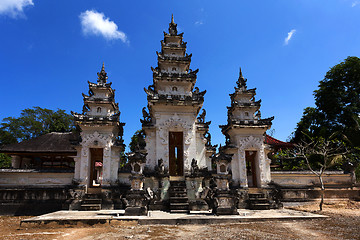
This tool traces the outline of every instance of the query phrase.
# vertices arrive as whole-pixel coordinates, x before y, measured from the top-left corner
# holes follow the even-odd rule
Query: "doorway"
[[[91,165],[90,170],[90,182],[89,187],[101,187],[103,167],[103,148],[90,148]]]
[[[183,132],[169,132],[169,170],[170,176],[183,176],[183,167],[184,169],[183,162]]]
[[[257,187],[257,181],[256,160],[256,156],[257,152],[255,151],[245,151],[246,164],[247,176],[248,183],[248,187]]]

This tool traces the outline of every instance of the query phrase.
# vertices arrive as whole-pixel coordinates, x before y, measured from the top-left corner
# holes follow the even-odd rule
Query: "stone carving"
[[[197,163],[197,159],[196,161],[193,157],[191,164],[191,175],[194,175],[192,176],[199,174],[199,167]]]
[[[238,87],[238,88],[242,89],[240,88],[246,89],[247,87],[246,85],[247,79],[244,78],[242,72],[241,68],[240,68],[238,81],[236,83]]]
[[[202,112],[197,119],[199,123],[205,123],[206,110],[204,108]]]
[[[263,149],[263,139],[258,137],[251,136],[247,136],[249,137],[241,138],[239,139],[239,143],[240,149],[241,151],[245,151],[245,149],[252,148],[259,149]]]
[[[184,134],[185,144],[190,144],[191,139],[192,135],[192,125],[188,124],[185,120],[181,118],[175,113],[174,116],[173,116],[166,121],[162,123],[159,124],[159,128],[160,136],[162,143],[163,144],[167,144],[168,138],[168,130],[172,128],[179,129],[179,128],[184,131]]]
[[[160,176],[162,176],[168,174],[168,170],[166,169],[164,164],[163,159],[159,159],[158,162],[157,166],[155,166],[155,172]]]
[[[207,147],[211,146],[211,134],[208,132],[207,131],[204,135],[204,137],[206,140],[205,146]]]
[[[172,14],[171,24],[170,22],[169,25],[169,31],[170,35],[177,35],[177,24],[174,23],[174,19]]]
[[[103,63],[101,71],[97,73],[98,77],[98,83],[106,83],[106,82],[108,78],[106,71],[105,73],[104,63]]]
[[[151,123],[152,119],[151,120],[151,115],[146,111],[146,107],[143,107],[142,111],[143,117],[143,119],[140,119],[140,121],[142,124],[147,123]]]
[[[147,89],[145,87],[144,90],[149,96],[154,96],[155,95],[155,91],[153,83],[152,85],[149,85]]]
[[[89,146],[93,145],[94,141],[97,141],[99,146],[105,146],[109,145],[112,139],[113,135],[114,134],[100,134],[100,133],[96,131],[92,134],[84,134],[83,132],[81,133],[82,141],[82,146]]]

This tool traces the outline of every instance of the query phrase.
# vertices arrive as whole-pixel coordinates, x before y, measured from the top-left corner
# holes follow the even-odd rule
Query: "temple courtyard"
[[[154,220],[153,224],[146,221],[142,222],[138,219],[146,220],[149,216],[137,217],[132,221],[127,217],[128,221],[121,221],[121,212],[112,216],[112,220],[108,221],[109,211],[98,212],[99,218],[107,219],[103,223],[91,224],[92,222],[84,223],[87,221],[64,222],[32,223],[26,222],[26,218],[35,220],[39,217],[33,218],[26,216],[18,217],[0,216],[0,239],[190,239],[309,239],[360,239],[360,234],[358,230],[360,223],[360,203],[352,201],[337,201],[331,202],[327,201],[321,214],[328,217],[321,217],[318,211],[318,206],[316,202],[293,206],[287,203],[284,209],[263,211],[241,211],[238,217],[223,216],[219,217],[201,215],[203,219],[218,219],[212,223],[203,224],[199,223],[185,224],[172,224],[174,219],[184,219],[199,218],[197,213],[186,215],[180,214],[162,214],[156,211],[150,212],[150,218]],[[69,215],[62,215],[58,213],[58,219],[71,219]],[[52,215],[43,215],[43,220],[51,220]],[[167,219],[167,221],[160,224],[155,219]],[[84,212],[82,217],[94,214],[90,212]],[[238,219],[237,223],[228,219]],[[228,220],[221,223],[221,219]]]

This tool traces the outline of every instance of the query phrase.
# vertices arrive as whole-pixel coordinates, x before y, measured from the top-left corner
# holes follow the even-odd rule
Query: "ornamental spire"
[[[246,84],[247,80],[243,77],[242,71],[240,66],[239,77],[237,83],[236,81],[238,88],[242,88],[246,89],[247,88]]]
[[[107,81],[108,77],[106,72],[105,71],[104,62],[103,62],[101,71],[97,73],[98,77],[98,83],[103,84],[105,84]]]
[[[172,13],[172,17],[171,22],[169,25],[169,34],[172,35],[177,35],[177,24],[174,23],[174,18]]]

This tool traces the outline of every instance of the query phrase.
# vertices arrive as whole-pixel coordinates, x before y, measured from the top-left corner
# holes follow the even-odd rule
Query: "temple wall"
[[[62,186],[71,185],[74,176],[74,172],[39,172],[34,170],[16,169],[0,169],[0,175],[1,173],[0,182],[0,187],[17,187],[32,186],[41,187]]]
[[[314,174],[310,172],[271,172],[271,178],[274,183],[279,185],[282,187],[300,188],[303,187],[312,187],[315,185],[319,186],[320,183],[318,177]],[[323,179],[326,187],[327,186],[339,187],[346,186],[352,186],[354,180],[351,174],[345,174],[338,172],[328,172],[323,175]]]

